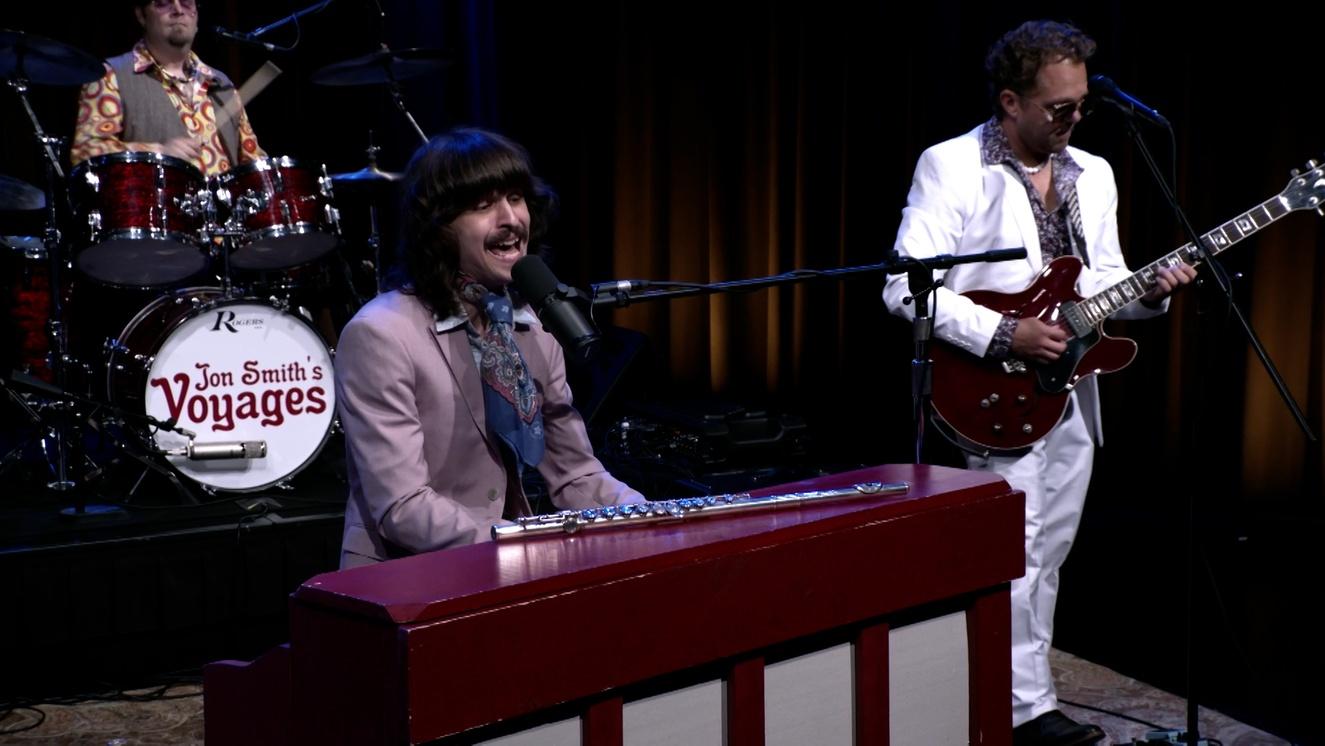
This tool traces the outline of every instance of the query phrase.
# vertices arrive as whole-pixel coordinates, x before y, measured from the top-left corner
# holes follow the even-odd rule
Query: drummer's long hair
[[[521,146],[498,134],[475,128],[458,128],[435,137],[415,152],[406,170],[400,238],[394,284],[424,301],[440,319],[460,312],[456,284],[459,263],[458,244],[450,223],[494,192],[517,189],[524,194],[530,213],[530,252],[538,247],[556,207],[556,195],[533,174],[528,154]]]

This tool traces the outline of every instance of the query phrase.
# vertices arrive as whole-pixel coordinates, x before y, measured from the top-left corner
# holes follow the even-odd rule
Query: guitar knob
[[[997,403],[1000,399],[999,394],[994,393],[989,396],[988,400],[993,403]]]
[[[985,398],[980,400],[979,406],[986,409],[990,408],[991,404],[991,400],[989,398]]]
[[[995,423],[992,428],[995,433],[1002,433],[1003,427],[1001,424]]]
[[[1021,430],[1024,434],[1028,434],[1032,433],[1033,429],[1031,424],[1027,423],[1022,426]]]

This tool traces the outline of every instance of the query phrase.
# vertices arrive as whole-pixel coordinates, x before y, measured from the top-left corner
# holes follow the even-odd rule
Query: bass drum
[[[324,341],[306,320],[262,300],[225,298],[220,288],[195,286],[160,297],[139,312],[109,344],[107,391],[110,401],[196,433],[195,444],[265,441],[266,457],[254,459],[190,460],[182,456],[166,457],[173,467],[191,479],[213,490],[251,492],[283,483],[310,464],[322,450],[333,428],[335,405],[332,358]],[[176,432],[159,431],[152,437],[162,451],[184,447],[189,438]]]

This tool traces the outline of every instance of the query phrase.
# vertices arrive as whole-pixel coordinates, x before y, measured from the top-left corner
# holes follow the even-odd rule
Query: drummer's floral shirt
[[[186,76],[182,78],[167,73],[156,61],[142,40],[133,49],[135,74],[150,74],[159,80],[189,134],[202,143],[200,156],[190,161],[208,177],[230,170],[233,165],[221,142],[217,127],[217,113],[207,93],[216,74],[192,52],[185,66]],[[98,155],[127,151],[161,151],[161,143],[125,142],[119,138],[123,131],[123,104],[116,74],[107,64],[104,76],[82,88],[70,160],[75,164]],[[240,138],[239,161],[243,164],[264,157],[245,112],[241,106],[235,120]]]

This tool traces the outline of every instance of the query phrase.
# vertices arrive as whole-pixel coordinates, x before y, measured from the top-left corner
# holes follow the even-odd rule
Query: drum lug
[[[102,222],[101,214],[99,210],[90,210],[87,219],[89,228],[94,235],[100,231]]]
[[[117,338],[107,338],[103,344],[103,352],[108,356],[119,354],[130,354],[132,351]]]
[[[326,219],[331,228],[333,233],[339,235],[339,210],[330,204],[325,204],[324,207]]]

